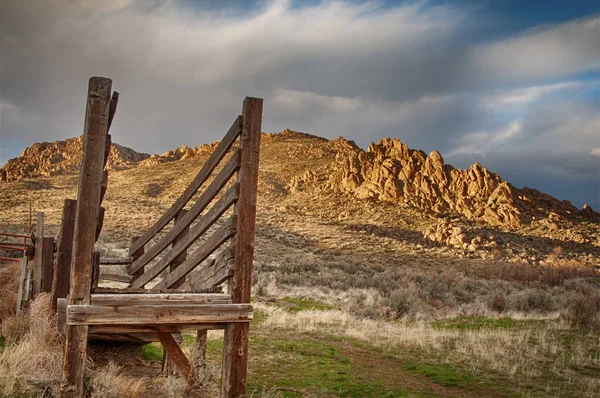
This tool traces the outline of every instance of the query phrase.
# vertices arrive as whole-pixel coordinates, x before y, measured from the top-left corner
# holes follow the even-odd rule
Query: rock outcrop
[[[502,226],[516,228],[537,218],[556,217],[572,218],[577,217],[600,221],[600,214],[587,206],[581,211],[567,201],[560,201],[548,195],[530,188],[518,189],[478,163],[465,170],[456,169],[450,165],[445,164],[442,155],[436,150],[428,155],[422,151],[409,149],[407,145],[396,139],[386,138],[370,145],[367,151],[358,150],[352,155],[346,158],[339,173],[331,178],[328,187],[350,193],[360,199],[372,199],[409,205],[432,211],[438,214],[457,214],[471,220],[481,221],[493,226]]]
[[[78,171],[82,161],[82,136],[61,141],[37,143],[23,150],[18,158],[10,159],[0,171],[0,182],[15,181],[27,178],[44,177]],[[116,170],[128,168],[151,156],[144,153],[139,153],[130,148],[112,143],[107,165],[108,170]]]

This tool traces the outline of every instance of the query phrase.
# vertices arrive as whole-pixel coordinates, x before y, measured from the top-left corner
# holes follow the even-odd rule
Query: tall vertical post
[[[246,97],[243,104],[243,129],[240,142],[242,152],[241,165],[238,173],[239,191],[239,198],[234,208],[234,213],[238,216],[237,232],[234,239],[233,246],[235,261],[235,271],[229,285],[229,290],[232,295],[234,303],[249,303],[251,294],[256,206],[262,113],[262,99]],[[229,323],[225,327],[221,393],[221,397],[245,397],[247,364],[249,331],[249,323]]]
[[[108,131],[109,108],[112,80],[101,77],[92,77],[89,81],[86,114],[85,118],[83,146],[83,159],[80,175],[74,233],[75,237],[71,265],[71,275],[68,305],[90,304],[90,296],[92,273],[93,257],[101,191],[101,185],[103,173],[106,139]],[[62,383],[61,388],[61,397],[83,397],[85,362],[87,351],[88,325],[80,326],[67,325]]]
[[[51,292],[52,286],[53,275],[54,255],[54,238],[50,237],[44,237],[42,243],[43,248],[42,251],[42,275],[41,292]]]
[[[57,250],[54,270],[51,299],[54,312],[57,312],[57,302],[58,298],[66,298],[69,292],[70,274],[70,269],[73,245],[77,200],[65,199],[63,205],[63,214],[57,242]]]
[[[37,215],[35,233],[34,253],[33,272],[32,297],[34,298],[42,291],[43,265],[43,242],[44,220],[44,213],[40,211]]]

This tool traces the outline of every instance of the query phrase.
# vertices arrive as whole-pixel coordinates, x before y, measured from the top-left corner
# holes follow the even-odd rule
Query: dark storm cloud
[[[116,141],[144,152],[160,152],[183,144],[194,145],[218,139],[238,114],[244,95],[265,97],[264,131],[278,131],[287,127],[331,138],[341,135],[363,145],[386,136],[399,137],[413,147],[450,153],[507,153],[529,141],[543,149],[560,153],[566,150],[592,153],[600,144],[594,146],[597,101],[579,98],[577,93],[598,83],[577,81],[576,76],[600,72],[600,19],[596,16],[531,29],[491,41],[475,42],[469,38],[476,33],[470,11],[453,6],[433,6],[420,2],[385,8],[376,3],[325,2],[295,8],[287,1],[270,1],[254,7],[195,7],[193,2],[29,0],[0,2],[0,34],[1,164],[9,152],[37,141],[61,139],[81,134],[87,79],[93,75],[110,76],[121,93],[119,109],[112,132]],[[570,96],[559,103],[555,96]]]

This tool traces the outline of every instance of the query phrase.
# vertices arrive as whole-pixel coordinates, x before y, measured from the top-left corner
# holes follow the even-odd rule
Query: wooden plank
[[[25,289],[26,287],[25,293],[25,297],[27,301],[31,300],[32,298],[32,288],[33,272],[32,268],[29,268],[28,271],[26,284]]]
[[[183,376],[187,379],[191,378],[192,372],[192,368],[188,360],[177,343],[173,338],[170,333],[160,332],[155,332],[155,334],[159,339],[164,348],[168,354],[170,358],[175,364]]]
[[[91,287],[92,289],[97,287],[99,282],[100,270],[100,252],[98,251],[94,251],[93,262],[92,276]]]
[[[93,255],[98,217],[105,150],[106,137],[108,129],[108,103],[111,91],[112,80],[106,78],[98,77],[92,77],[89,81],[84,131],[84,150],[79,183],[75,227],[75,236],[71,266],[71,277],[69,293],[69,305],[89,305],[90,299]],[[88,325],[68,325],[66,329],[66,338],[63,374],[60,392],[62,397],[83,397],[84,374],[87,349],[87,343]]]
[[[132,275],[132,282],[134,281],[142,275],[143,275],[145,271],[145,267],[142,266],[137,270],[133,272],[127,272]],[[132,256],[133,260],[132,262],[136,261],[137,260],[144,254],[145,250],[145,246],[142,246],[134,252]],[[140,237],[134,236],[131,241],[132,244],[137,241]],[[131,263],[127,265],[131,265]]]
[[[100,206],[98,210],[97,220],[95,232],[95,241],[97,242],[98,239],[100,235],[103,225],[105,214],[105,208],[101,206]]]
[[[237,183],[230,187],[227,191],[199,220],[195,226],[179,242],[179,246],[175,247],[166,254],[152,269],[152,279],[158,275],[166,268],[169,263],[192,245],[203,234],[234,204],[238,197],[238,185]],[[132,287],[138,287],[142,286],[150,280],[152,280],[147,278],[133,284]]]
[[[174,227],[167,232],[156,244],[151,247],[137,260],[128,267],[127,271],[131,274],[149,262],[181,235],[211,202],[239,168],[240,160],[240,151],[236,150],[228,161],[211,183],[201,195],[196,202]]]
[[[169,269],[171,273],[181,264],[186,261],[187,255],[187,248],[182,250],[180,254],[173,260],[169,264]],[[173,241],[172,250],[180,251],[178,247],[182,245],[182,240],[184,240],[186,236],[189,231],[189,227],[185,228],[182,234]],[[175,219],[175,226],[180,222],[182,217],[188,212],[183,208],[178,214]],[[185,276],[174,283],[173,288],[176,289],[180,287],[185,281]]]
[[[143,305],[157,305],[180,304],[232,304],[231,296],[227,294],[209,293],[202,293],[198,294],[188,293],[183,294],[173,293],[156,293],[154,294],[147,293],[143,294],[91,294],[91,304],[96,305],[108,306]]]
[[[238,175],[238,181],[240,185],[240,197],[235,206],[234,211],[239,217],[238,229],[234,241],[235,269],[234,274],[229,283],[229,290],[232,294],[235,303],[249,303],[251,295],[254,243],[256,206],[262,114],[263,99],[246,97],[243,104],[243,130],[240,140],[242,152],[242,162]],[[249,326],[245,325],[228,325],[225,332],[223,365],[222,366],[222,378],[221,397],[237,397],[245,395]]]
[[[52,288],[54,259],[54,238],[50,237],[44,237],[42,241],[43,248],[42,251],[42,277],[41,292],[51,292]]]
[[[220,284],[229,277],[233,275],[235,265],[233,252],[231,248],[226,248],[221,252],[194,275],[183,287],[197,289],[206,289]]]
[[[71,261],[73,245],[76,210],[76,200],[65,199],[63,205],[63,210],[62,219],[57,242],[57,251],[55,259],[55,271],[53,277],[53,284],[51,296],[53,311],[56,312],[57,308],[57,302],[58,298],[66,298],[69,291]]]
[[[18,293],[17,300],[16,315],[20,315],[23,303],[24,283],[25,285],[27,272],[28,258],[25,252],[22,259],[22,266],[19,284],[19,288]]]
[[[182,330],[220,330],[225,328],[225,325],[221,323],[204,323],[200,324],[171,324],[149,325],[134,326],[128,325],[89,325],[89,333],[103,334],[122,333],[122,334],[129,333],[154,332],[159,331],[173,333]]]
[[[112,273],[103,271],[101,267],[100,269],[100,274],[99,279],[101,280],[105,280],[118,282],[130,284],[133,279],[132,276],[123,274]]]
[[[67,299],[65,298],[59,298],[57,301],[57,329],[59,333],[64,334],[65,334],[66,330],[66,311],[68,303]]]
[[[158,221],[135,242],[131,245],[129,254],[132,255],[141,247],[148,243],[152,237],[166,226],[189,201],[200,187],[204,184],[212,172],[223,158],[242,131],[242,117],[238,116],[223,139],[220,142],[194,179],[168,211],[164,213]]]
[[[115,288],[99,287],[94,290],[94,294],[137,294],[141,293],[146,294],[146,293],[150,294],[167,293],[167,294],[174,293],[191,293],[195,294],[200,293],[222,293],[221,289],[205,289],[201,290],[197,289],[190,289],[186,290],[176,289],[158,289],[128,288]]]
[[[252,320],[252,306],[248,304],[168,304],[164,305],[134,305],[114,306],[92,305],[68,305],[67,310],[67,325],[144,325],[167,324],[207,323],[247,322]]]
[[[135,258],[131,257],[117,258],[105,257],[101,257],[100,262],[101,265],[127,265],[133,262]]]
[[[107,132],[109,131],[116,113],[118,102],[119,96],[119,92],[115,91],[112,94],[111,99],[109,104],[109,108],[108,125]]]
[[[224,224],[223,226],[212,235],[182,264],[172,273],[168,275],[159,283],[154,287],[160,289],[171,288],[178,279],[185,276],[221,246],[224,242],[235,234],[236,230],[237,216],[231,216]],[[140,280],[150,273],[147,272]]]
[[[103,169],[103,174],[101,184],[101,191],[100,200],[99,204],[101,205],[105,196],[108,186],[108,174],[109,174],[107,169],[105,169],[104,171]]]
[[[35,236],[34,249],[33,278],[32,289],[32,297],[35,298],[41,291],[42,286],[43,270],[43,241],[44,219],[44,212],[37,212]]]

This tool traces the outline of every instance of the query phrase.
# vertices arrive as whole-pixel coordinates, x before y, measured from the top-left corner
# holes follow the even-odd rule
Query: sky
[[[111,131],[114,141],[146,153],[160,153],[183,145],[194,146],[220,139],[237,116],[245,95],[264,98],[263,131],[276,132],[288,128],[328,138],[342,136],[367,149],[369,143],[387,137],[398,138],[413,148],[443,153],[445,162],[464,169],[477,161],[518,187],[533,187],[580,207],[585,203],[600,209],[600,0],[552,0],[308,1],[276,0],[254,1],[134,0],[0,0],[0,166],[34,142],[61,140],[82,134],[88,77],[109,76],[120,95],[119,106]]]

